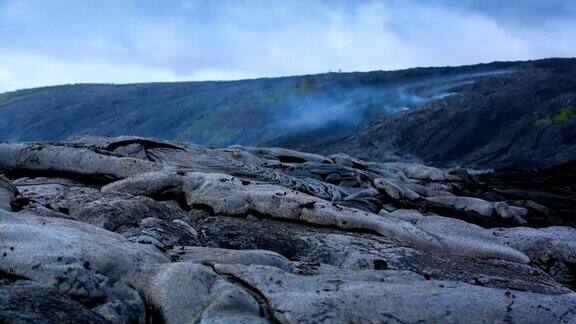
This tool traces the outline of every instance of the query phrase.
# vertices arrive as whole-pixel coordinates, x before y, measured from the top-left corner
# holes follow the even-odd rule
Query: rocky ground
[[[0,266],[0,322],[164,322],[175,323],[198,322],[447,322],[576,323],[576,232],[574,225],[575,188],[565,181],[574,178],[574,168],[568,166],[558,169],[509,174],[461,169],[442,170],[417,164],[364,162],[343,154],[322,156],[275,148],[234,147],[217,149],[138,138],[83,138],[68,142],[48,143],[0,144]]]

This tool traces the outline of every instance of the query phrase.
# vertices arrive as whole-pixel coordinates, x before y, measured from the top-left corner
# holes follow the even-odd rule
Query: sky
[[[465,65],[484,62],[576,56],[576,0],[568,0],[277,0],[0,0],[0,92],[49,85],[79,83],[120,83],[199,80],[226,80],[345,71],[393,70],[421,66]]]

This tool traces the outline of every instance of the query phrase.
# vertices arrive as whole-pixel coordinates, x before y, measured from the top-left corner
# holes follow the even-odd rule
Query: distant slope
[[[38,88],[0,94],[0,141],[60,140],[81,135],[117,136],[133,135],[196,143],[216,147],[238,144],[258,146],[279,146],[324,153],[343,151],[369,159],[387,159],[391,156],[405,156],[440,165],[464,164],[483,167],[506,166],[533,166],[550,165],[576,158],[574,138],[574,121],[570,107],[576,105],[574,101],[575,59],[552,59],[539,61],[495,63],[460,67],[418,68],[392,72],[340,73],[237,81],[130,84],[126,85],[86,84]]]
[[[513,73],[494,75],[454,89],[458,95],[430,103],[421,108],[393,116],[359,133],[337,142],[308,145],[307,150],[326,152],[344,151],[363,158],[379,160],[384,159],[392,152],[401,155],[408,154],[420,160],[437,165],[446,166],[464,165],[483,168],[514,167],[530,168],[552,166],[571,161],[576,158],[576,60],[545,60],[536,62]]]
[[[521,63],[497,63],[493,64],[451,68],[423,68],[389,72],[347,73],[331,73],[316,75],[223,82],[194,82],[115,85],[99,84],[68,85],[24,90],[0,95],[0,140],[8,141],[39,140],[61,140],[73,136],[86,134],[107,136],[136,135],[191,142],[220,147],[235,144],[256,145],[267,142],[280,142],[286,137],[317,131],[326,139],[337,139],[348,135],[383,117],[407,108],[416,107],[447,94],[452,87],[491,73],[509,70]]]

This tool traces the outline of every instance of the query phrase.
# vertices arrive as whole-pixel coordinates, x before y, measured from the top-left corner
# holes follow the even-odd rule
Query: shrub
[[[552,122],[556,124],[561,124],[566,123],[571,120],[571,119],[576,117],[576,107],[565,107],[560,110],[553,118],[552,116]]]
[[[314,83],[310,81],[306,80],[302,80],[304,81],[300,81],[297,85],[297,88],[300,94],[304,94],[302,95],[308,94],[316,90],[316,87]]]

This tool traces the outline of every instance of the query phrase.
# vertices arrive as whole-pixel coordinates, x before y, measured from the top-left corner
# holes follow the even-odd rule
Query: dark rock
[[[528,66],[510,73],[494,74],[457,87],[451,90],[455,95],[429,103],[421,107],[386,118],[343,140],[329,142],[303,143],[297,148],[316,153],[332,153],[343,152],[369,160],[381,161],[387,159],[391,152],[398,156],[408,155],[414,160],[445,167],[462,166],[481,168],[500,168],[507,167],[526,168],[551,167],[576,160],[575,118],[559,121],[554,118],[562,111],[576,106],[576,60],[562,61],[549,60],[549,64]],[[556,70],[559,65],[563,66],[563,72]]]
[[[18,194],[17,188],[7,179],[3,176],[0,175],[0,209],[9,211],[12,209],[12,205],[15,199]]]
[[[0,284],[0,322],[5,323],[99,323],[107,322],[105,318],[80,303],[75,301],[66,295],[48,287],[26,280],[22,280],[11,284]]]

